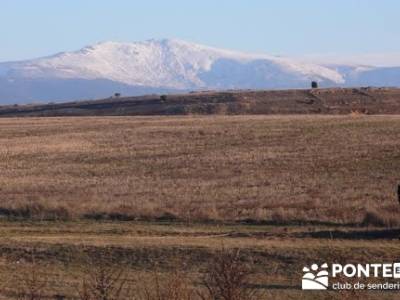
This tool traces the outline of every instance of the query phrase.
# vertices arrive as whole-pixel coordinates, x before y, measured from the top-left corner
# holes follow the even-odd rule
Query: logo
[[[313,264],[309,267],[303,267],[302,288],[304,290],[327,290],[328,288],[332,290],[395,290],[400,291],[400,263],[394,263],[345,264],[334,263],[329,267],[331,273],[328,272],[328,264],[326,263],[319,266],[317,264]],[[371,278],[382,278],[378,283],[376,280],[368,280]],[[352,280],[347,279],[352,277]]]
[[[329,274],[327,268],[328,270],[328,264],[324,263],[326,264],[322,264],[320,267],[316,264],[312,264],[311,269],[307,267],[302,268],[304,273],[305,273],[302,278],[302,289],[305,290],[325,290],[328,288]]]
[[[336,277],[341,274],[342,274],[346,277],[350,278],[354,277],[359,278],[365,277],[366,278],[373,277],[378,278],[376,277],[389,278],[400,278],[400,263],[375,263],[371,264],[367,264],[363,265],[359,264],[355,265],[356,264],[348,264],[344,265],[338,264],[332,264],[332,277]]]

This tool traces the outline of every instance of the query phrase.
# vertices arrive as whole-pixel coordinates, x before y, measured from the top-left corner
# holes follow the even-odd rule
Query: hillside
[[[74,102],[58,104],[32,105],[16,105],[0,107],[0,116],[4,117],[15,116],[112,116],[145,115],[178,115],[201,114],[205,115],[216,114],[228,115],[253,114],[348,114],[354,112],[369,114],[400,114],[400,89],[394,88],[332,88],[330,89],[299,90],[242,91],[208,92],[195,92],[187,94],[180,94],[168,95],[163,99],[158,95],[152,95],[136,97],[130,97],[110,98],[99,100]]]

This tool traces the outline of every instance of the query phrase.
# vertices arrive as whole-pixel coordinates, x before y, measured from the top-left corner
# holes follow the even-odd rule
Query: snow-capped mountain
[[[88,98],[105,97],[115,92],[132,95],[157,92],[184,91],[200,89],[228,89],[295,88],[304,88],[309,86],[312,80],[319,81],[322,86],[373,85],[400,85],[400,68],[381,68],[370,66],[348,65],[333,65],[315,64],[294,59],[261,54],[250,54],[214,48],[178,40],[150,40],[145,42],[127,43],[104,42],[73,52],[66,52],[47,57],[25,61],[0,63],[0,102],[21,102],[67,100]]]

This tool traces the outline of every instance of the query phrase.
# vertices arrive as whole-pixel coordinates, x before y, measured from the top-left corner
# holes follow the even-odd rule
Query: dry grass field
[[[102,258],[123,272],[107,271],[124,283],[123,292],[131,295],[104,299],[172,300],[197,300],[201,291],[203,299],[221,299],[206,297],[206,280],[214,279],[223,259],[221,253],[240,250],[240,261],[228,260],[232,272],[243,273],[250,265],[252,273],[244,279],[246,289],[256,292],[254,299],[395,299],[398,293],[384,292],[302,292],[300,286],[303,266],[313,263],[333,262],[346,263],[393,262],[400,256],[399,234],[400,210],[396,192],[400,179],[400,116],[368,116],[356,114],[344,116],[245,116],[18,118],[0,119],[0,299],[101,299],[82,296],[85,287],[90,286],[90,278],[99,278]],[[240,291],[232,300],[248,300],[250,295]],[[44,296],[29,298],[29,292],[36,289]],[[88,266],[98,273],[84,273]]]
[[[230,221],[285,223],[304,223],[359,224],[389,226],[398,226],[400,209],[395,192],[400,181],[400,116],[214,116],[210,117],[134,117],[11,119],[0,119],[0,190],[0,215],[8,217],[27,217],[35,219],[76,219],[83,218],[137,220]]]
[[[79,294],[87,266],[93,268],[100,267],[104,259],[122,271],[126,284],[123,289],[132,296],[118,299],[159,300],[201,300],[194,291],[191,297],[183,296],[185,289],[203,291],[202,279],[209,273],[215,258],[225,251],[240,251],[241,263],[251,267],[251,272],[245,281],[246,287],[258,292],[256,300],[283,299],[396,299],[398,292],[361,291],[356,293],[332,291],[327,292],[301,291],[302,268],[311,263],[333,262],[338,263],[351,263],[390,262],[397,261],[400,254],[400,244],[393,234],[399,236],[399,231],[345,227],[315,226],[224,225],[175,223],[123,222],[116,221],[32,222],[0,222],[0,299],[14,299],[29,291],[30,286],[39,287],[44,297],[32,299],[59,299],[55,295],[63,295],[67,299],[103,299],[101,298],[80,298]],[[154,295],[148,297],[144,295],[146,289],[156,292],[160,284],[162,297]],[[177,296],[168,295],[171,291],[168,287],[177,288]],[[230,300],[247,300],[251,298],[226,298]],[[330,236],[341,233],[338,238]],[[209,300],[218,298],[204,298]]]

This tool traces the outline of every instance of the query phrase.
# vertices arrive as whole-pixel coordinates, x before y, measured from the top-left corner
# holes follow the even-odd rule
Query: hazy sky
[[[124,41],[138,41],[153,38],[177,38],[209,45],[233,49],[284,55],[329,54],[347,55],[361,53],[369,53],[400,52],[400,0],[147,0],[143,1],[129,0],[0,0],[0,61],[16,60],[47,55],[62,51],[79,49],[83,46],[105,40]]]

